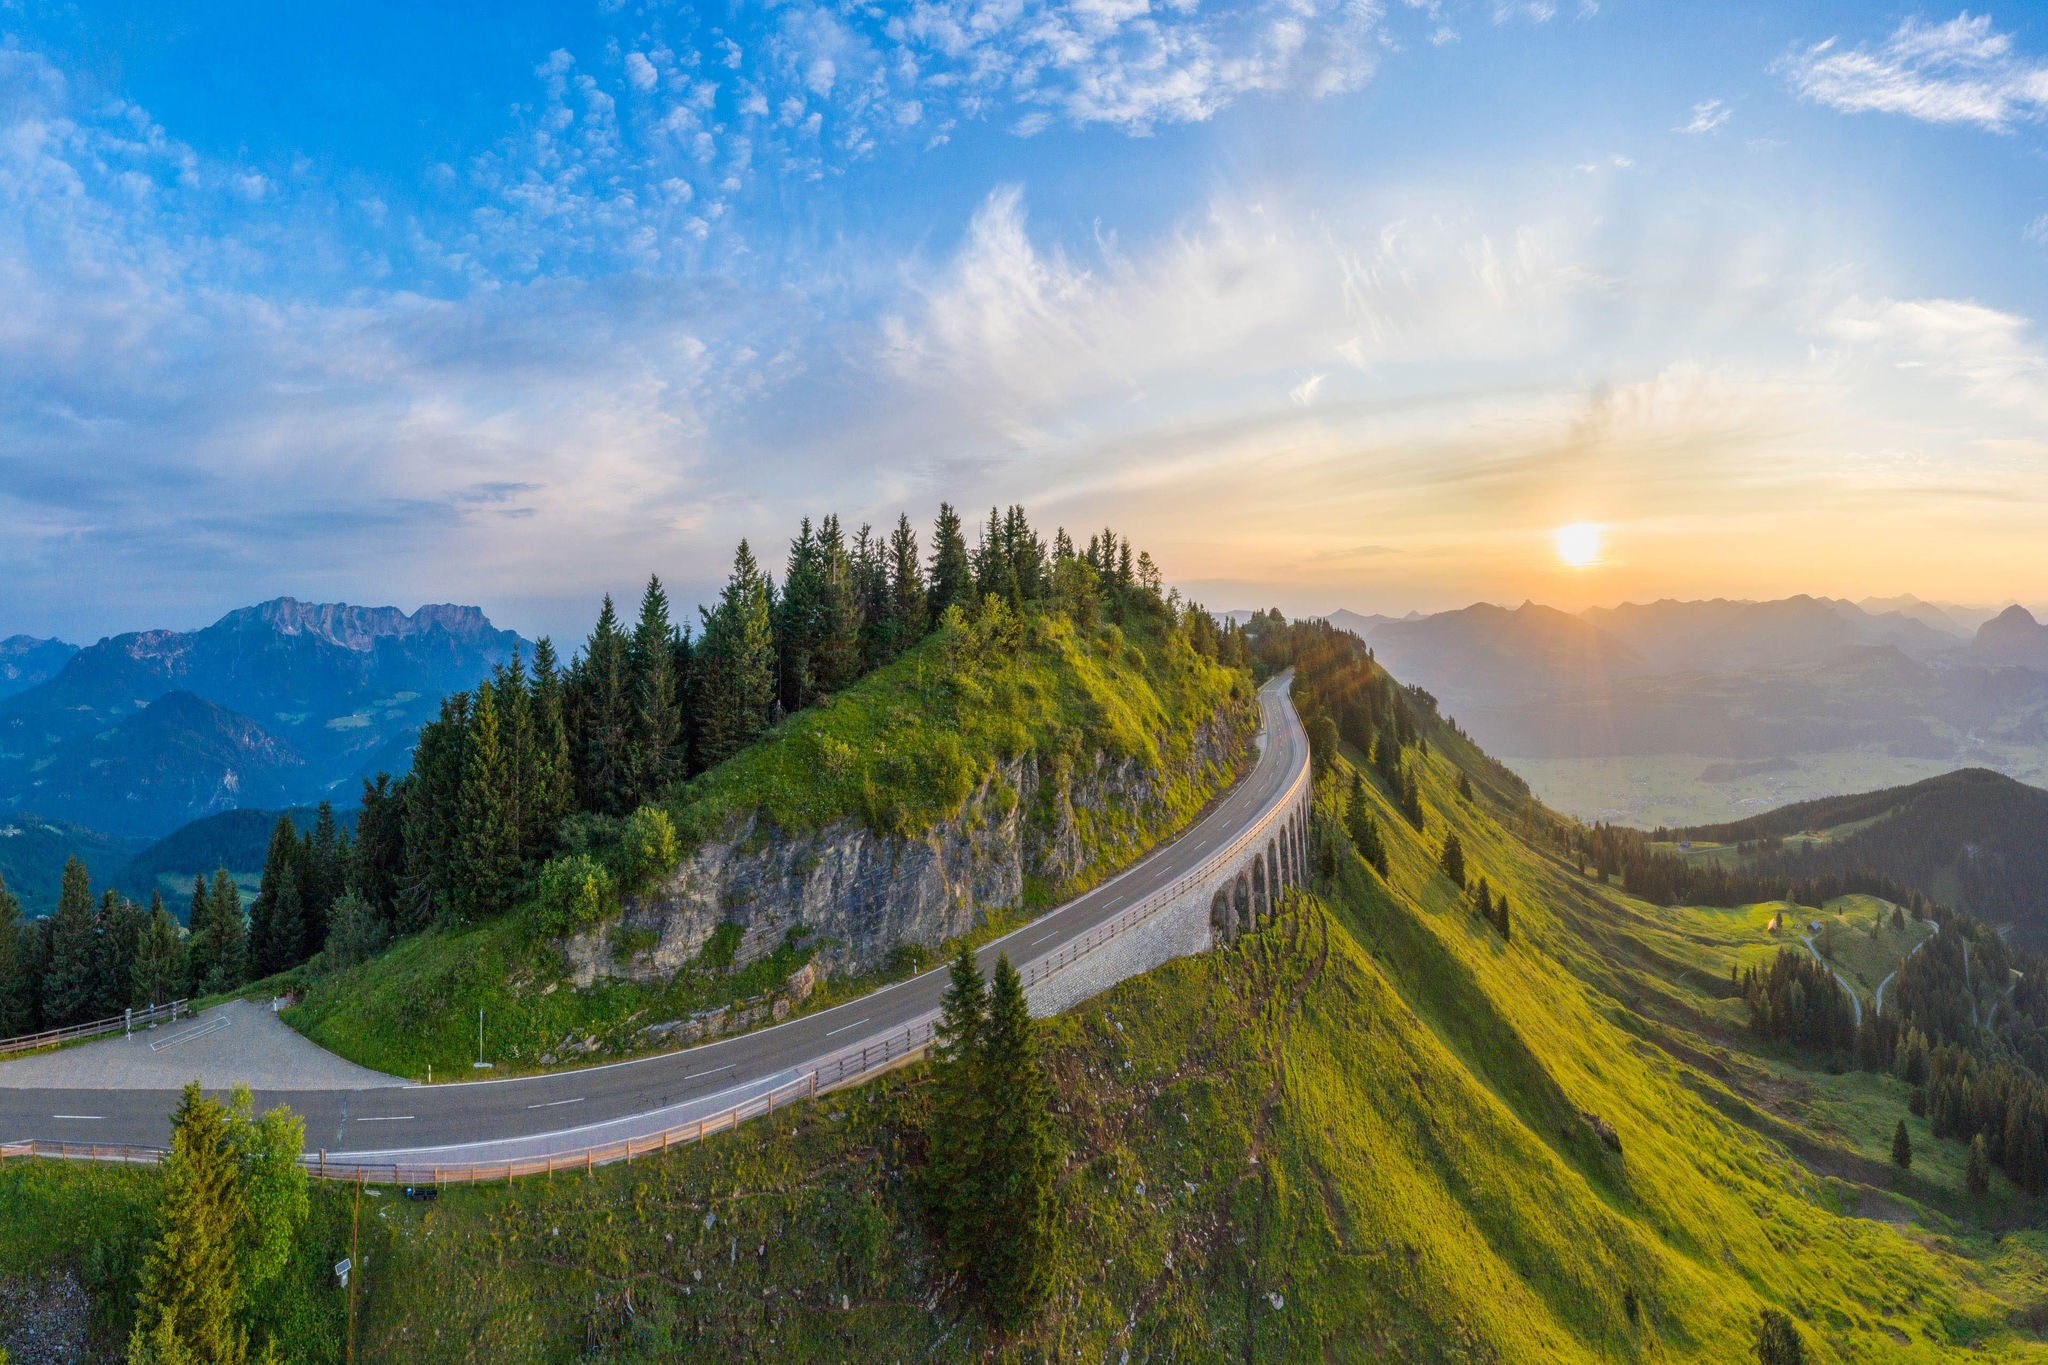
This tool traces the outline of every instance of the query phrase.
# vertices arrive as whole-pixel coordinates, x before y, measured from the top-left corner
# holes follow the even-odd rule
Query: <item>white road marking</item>
[[[864,1018],[827,1032],[826,1037],[830,1037],[870,1022],[870,1018]]]
[[[537,1103],[526,1106],[529,1110],[550,1107],[555,1107],[583,1102],[583,1097],[572,1098],[554,1101]]]
[[[686,1074],[684,1080],[696,1079],[735,1069],[736,1064],[728,1064],[706,1071]]]
[[[54,1120],[91,1121],[103,1121],[103,1116],[91,1115],[55,1114],[50,1117]]]
[[[356,1118],[352,1121],[361,1122],[402,1121],[413,1121],[416,1116],[365,1116]]]
[[[1055,933],[1048,934],[1032,941],[1032,946],[1046,942],[1054,938],[1059,937],[1057,930]]]

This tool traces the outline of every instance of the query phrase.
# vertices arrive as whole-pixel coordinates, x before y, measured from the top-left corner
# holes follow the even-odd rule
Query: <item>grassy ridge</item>
[[[1078,869],[1059,884],[1027,883],[1026,908],[1039,909],[1086,889],[1187,824],[1235,774],[1195,761],[1199,727],[1234,707],[1248,720],[1254,702],[1244,676],[1201,657],[1176,633],[1161,629],[1128,636],[1114,625],[1081,632],[1063,617],[1018,617],[1004,609],[945,630],[821,706],[793,715],[766,740],[683,787],[670,809],[686,845],[727,832],[741,815],[758,810],[769,826],[798,831],[854,819],[879,832],[916,838],[951,817],[998,772],[998,762],[1034,753],[1062,780],[1097,755],[1133,760],[1165,778],[1161,809],[1081,802],[1070,811],[1083,858]],[[734,972],[720,956],[718,940],[670,982],[602,981],[581,991],[563,982],[559,950],[516,913],[476,926],[428,931],[349,971],[311,979],[303,1002],[283,1017],[315,1042],[362,1065],[407,1077],[466,1077],[477,1056],[477,1010],[485,1012],[485,1056],[503,1074],[632,1055],[644,1026],[773,990],[811,957],[816,944],[790,943]],[[817,1007],[878,979],[835,983],[809,1005]],[[1013,924],[998,907],[984,907],[995,928]]]

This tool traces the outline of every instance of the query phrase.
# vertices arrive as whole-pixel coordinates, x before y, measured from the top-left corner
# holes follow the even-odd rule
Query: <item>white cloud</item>
[[[1733,112],[1720,98],[1704,100],[1696,104],[1688,122],[1678,127],[1675,131],[1694,135],[1712,132],[1727,123]]]
[[[2048,214],[2043,214],[2032,220],[2023,230],[2022,236],[2028,241],[2040,246],[2048,246]]]
[[[1966,123],[2003,131],[2016,122],[2039,119],[2048,108],[2048,61],[2014,52],[2011,36],[1992,29],[1990,16],[1964,13],[1941,25],[1909,17],[1877,48],[1842,49],[1834,37],[1791,55],[1780,65],[1801,97],[1844,112],[1891,112],[1938,124]]]
[[[1327,377],[1326,372],[1315,372],[1289,390],[1289,400],[1298,407],[1308,407],[1315,399]]]
[[[636,51],[626,54],[625,66],[628,82],[634,89],[644,92],[653,90],[658,82],[659,74],[653,63],[642,53]]]
[[[1847,303],[1831,319],[1826,330],[1839,341],[1903,370],[1922,370],[1956,383],[1973,399],[2048,418],[2048,353],[2032,335],[2033,327],[2027,318],[1964,300],[1934,298]]]

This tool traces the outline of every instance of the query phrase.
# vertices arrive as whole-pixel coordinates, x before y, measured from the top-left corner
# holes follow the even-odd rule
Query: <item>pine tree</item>
[[[186,971],[176,925],[158,892],[154,895],[151,909],[140,934],[131,976],[131,1004],[139,1009],[167,1003],[178,995],[184,983]]]
[[[1511,919],[1508,899],[1503,895],[1496,898],[1494,922],[1504,940],[1512,940]]]
[[[771,724],[775,674],[774,642],[771,628],[772,586],[758,568],[748,544],[743,539],[736,552],[733,569],[716,607],[703,611],[704,629],[697,653],[699,688],[700,769],[715,766],[758,737]]]
[[[1449,831],[1446,836],[1440,855],[1440,868],[1453,884],[1462,890],[1466,886],[1467,876],[1464,854],[1461,843],[1455,831]]]
[[[1458,779],[1457,790],[1460,797],[1469,803],[1474,800],[1473,788],[1468,774],[1460,770]]]
[[[817,657],[826,597],[825,572],[818,538],[809,517],[802,518],[798,535],[791,543],[779,596],[775,599],[772,622],[778,702],[785,712],[794,712],[814,702],[819,693]],[[711,630],[707,619],[706,636]]]
[[[110,888],[101,896],[99,916],[99,999],[94,1012],[102,1018],[117,1015],[130,1006],[133,974],[140,941],[147,917],[135,903]]]
[[[0,877],[0,1040],[33,1031],[31,1024],[34,1012],[33,980],[28,973],[28,953],[18,899],[7,889],[4,877]]]
[[[848,686],[859,677],[862,606],[854,563],[844,540],[837,515],[827,515],[819,525],[818,548],[822,592],[818,604],[814,662],[815,685],[819,696],[829,695]]]
[[[889,537],[888,550],[889,591],[888,634],[891,658],[914,646],[926,633],[929,617],[918,541],[907,515],[900,514],[898,524]]]
[[[632,751],[635,805],[660,798],[683,774],[683,717],[676,668],[676,631],[670,617],[669,603],[658,577],[650,576],[629,652],[634,706]]]
[[[330,801],[319,802],[313,831],[306,845],[306,875],[301,889],[312,928],[306,950],[308,954],[317,950],[324,941],[327,912],[333,900],[342,890],[345,874],[342,856],[342,836]]]
[[[533,826],[528,807],[533,798],[538,766],[528,678],[517,648],[507,664],[494,669],[491,683],[506,771],[504,794],[515,866],[523,871],[531,858],[527,837]]]
[[[1049,1288],[1055,1232],[1054,1185],[1058,1156],[1050,1118],[1051,1093],[1038,1056],[1037,1034],[1019,974],[1004,955],[992,975],[982,1055],[981,1097],[987,1120],[983,1136],[982,1209],[977,1270],[991,1317],[999,1327],[1013,1331],[1027,1321]]]
[[[239,889],[224,867],[217,867],[210,890],[211,913],[218,936],[217,952],[206,987],[207,994],[236,989],[249,978],[249,931],[241,905]]]
[[[980,1182],[982,1132],[985,1120],[979,1081],[982,1038],[987,1020],[987,992],[970,947],[962,943],[954,956],[933,1037],[932,1053],[934,1074],[933,1119],[927,1142],[927,1191],[930,1208],[956,1269],[965,1271],[972,1262],[974,1232],[982,1218]]]
[[[1384,879],[1389,875],[1389,859],[1377,822],[1373,816],[1363,778],[1354,770],[1351,789],[1346,809],[1346,824],[1360,857]]]
[[[1904,1120],[1900,1119],[1896,1126],[1892,1146],[1892,1161],[1902,1169],[1909,1169],[1912,1163],[1912,1154],[1910,1137]]]
[[[974,601],[973,569],[959,516],[949,504],[942,503],[934,529],[930,570],[928,577],[929,619],[936,624],[941,620],[947,608],[956,605],[969,609]]]
[[[75,857],[68,859],[62,875],[58,907],[49,924],[49,958],[42,982],[43,1020],[46,1027],[62,1027],[91,1021],[100,1003],[101,989],[98,929],[86,867]]]
[[[374,783],[365,779],[355,827],[355,839],[342,881],[369,902],[388,923],[395,916],[396,904],[405,869],[403,784],[394,787],[387,773],[378,773]]]
[[[1966,1189],[1972,1196],[1983,1196],[1990,1191],[1990,1161],[1984,1135],[1980,1132],[1972,1137],[1968,1151],[1966,1170]]]
[[[397,926],[401,932],[415,932],[454,910],[453,877],[461,835],[459,824],[461,787],[472,697],[464,691],[443,699],[437,719],[423,726],[415,748],[412,772],[404,781],[402,831],[405,867],[395,909]]]
[[[576,672],[573,741],[582,805],[604,814],[621,815],[633,807],[633,766],[632,762],[633,706],[629,645],[620,628],[610,595],[605,596],[600,615]]]
[[[239,1365],[247,1356],[246,1332],[238,1318],[245,1288],[239,1251],[249,1211],[240,1186],[228,1112],[218,1101],[204,1097],[195,1083],[188,1085],[173,1119],[171,1153],[162,1163],[157,1219],[158,1235],[142,1270],[136,1323],[130,1345],[130,1359],[179,1360],[201,1365]]]
[[[251,907],[248,952],[250,973],[259,979],[290,968],[303,960],[306,931],[303,888],[301,882],[304,857],[296,827],[289,815],[281,815],[273,827],[257,895]],[[292,892],[287,905],[281,893],[288,880]]]
[[[458,823],[460,831],[454,889],[454,908],[459,918],[471,920],[506,909],[517,889],[519,866],[518,827],[512,759],[503,741],[494,686],[488,683],[479,686],[465,750],[465,765],[460,788]]]
[[[536,759],[535,789],[529,809],[533,824],[526,841],[536,857],[544,856],[556,846],[559,822],[574,810],[575,780],[568,735],[562,682],[552,641],[544,636],[536,644],[531,707],[535,729]]]

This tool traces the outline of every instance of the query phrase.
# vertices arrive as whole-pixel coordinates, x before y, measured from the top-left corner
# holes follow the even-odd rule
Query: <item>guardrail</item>
[[[580,1171],[669,1150],[739,1126],[747,1120],[848,1085],[919,1056],[930,1044],[938,1014],[934,1010],[905,1026],[833,1055],[802,1075],[725,1109],[651,1134],[539,1157],[447,1164],[355,1161],[328,1157],[324,1151],[301,1156],[300,1163],[315,1178],[414,1186],[508,1182],[522,1177]],[[1270,833],[1273,825],[1292,809],[1312,779],[1305,747],[1300,768],[1266,812],[1235,838],[1204,860],[1200,867],[1144,897],[1117,916],[1019,970],[1027,988],[1034,986],[1177,902]],[[0,1145],[0,1159],[36,1157],[146,1164],[162,1160],[166,1149],[145,1146],[37,1141]]]
[[[175,1022],[186,1009],[188,1001],[181,999],[164,1005],[156,1005],[140,1011],[128,1010],[122,1015],[78,1025],[0,1040],[0,1055],[29,1051],[66,1042],[98,1036],[120,1030],[130,1031],[137,1026],[150,1026],[160,1022]]]

